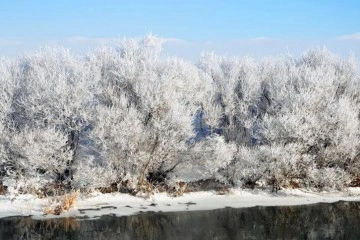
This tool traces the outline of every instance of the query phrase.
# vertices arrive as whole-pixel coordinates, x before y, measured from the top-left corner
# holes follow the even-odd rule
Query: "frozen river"
[[[0,239],[77,239],[81,240],[96,239],[104,239],[108,240],[117,239],[169,239],[173,240],[196,239],[323,239],[360,239],[360,202],[337,202],[335,203],[324,203],[296,206],[259,207],[239,208],[227,208],[214,210],[198,211],[166,212],[146,212],[135,215],[118,217],[110,215],[103,216],[96,219],[78,218],[63,218],[40,220],[34,220],[29,217],[10,217],[0,219]]]

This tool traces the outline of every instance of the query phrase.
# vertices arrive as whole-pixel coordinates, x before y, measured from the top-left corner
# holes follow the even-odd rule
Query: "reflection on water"
[[[168,213],[143,213],[138,215],[122,217],[104,216],[95,220],[89,220],[69,218],[46,220],[39,221],[26,217],[17,217],[0,219],[0,239],[79,239],[83,240],[94,239],[104,239],[108,240],[117,239],[170,239],[174,240],[179,239],[265,239],[360,239],[360,202],[340,202],[332,204],[317,204],[304,206],[280,207],[259,207],[236,209],[228,208],[217,210]]]

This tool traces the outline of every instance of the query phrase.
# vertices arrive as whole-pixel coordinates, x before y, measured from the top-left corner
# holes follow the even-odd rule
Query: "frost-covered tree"
[[[304,186],[329,187],[340,187],[348,185],[352,175],[357,175],[359,157],[359,108],[357,99],[359,84],[358,70],[353,59],[338,59],[324,48],[306,52],[300,60],[284,58],[268,58],[257,64],[248,59],[232,59],[220,57],[213,54],[204,55],[198,66],[211,76],[215,90],[211,100],[206,103],[205,117],[209,118],[208,122],[215,131],[225,137],[226,141],[235,143],[238,150],[226,173],[230,182],[242,185],[253,185],[260,180],[267,182],[279,183],[286,186],[293,181]],[[334,185],[332,178],[337,178]]]
[[[44,177],[51,175],[51,181],[62,178],[69,169],[77,143],[76,135],[85,127],[86,117],[86,108],[90,107],[92,99],[90,90],[91,80],[85,75],[91,72],[86,70],[85,62],[75,58],[66,49],[46,49],[34,54],[30,54],[9,63],[7,73],[3,78],[4,95],[2,101],[2,122],[7,139],[2,145],[4,156],[2,160],[2,167],[6,169],[8,174],[13,175],[18,179],[29,179],[36,176]]]
[[[308,52],[296,63],[285,68],[280,79],[288,79],[283,86],[273,85],[274,98],[279,106],[275,114],[268,114],[265,119],[268,139],[271,143],[285,146],[292,143],[301,157],[297,162],[297,169],[293,172],[300,178],[305,180],[307,186],[328,186],[336,174],[344,178],[336,184],[346,185],[350,176],[347,174],[354,174],[358,168],[359,140],[359,107],[355,96],[359,86],[358,70],[352,60],[342,60],[338,59],[326,50],[326,49]],[[329,182],[329,184],[321,184],[317,182]]]
[[[248,58],[218,56],[213,53],[204,53],[196,64],[174,57],[161,56],[161,39],[150,35],[144,37],[124,40],[114,47],[103,47],[90,52],[85,56],[74,56],[69,50],[48,48],[16,59],[0,59],[0,181],[7,184],[12,180],[17,183],[13,186],[25,190],[42,188],[50,183],[81,189],[109,188],[116,189],[125,189],[134,193],[157,186],[170,187],[179,182],[190,182],[209,179],[236,186],[253,187],[257,184],[270,185],[275,189],[292,186],[341,188],[359,182],[360,154],[359,136],[360,83],[358,63],[352,58],[340,59],[325,49],[310,50],[298,59],[279,57],[270,57],[258,62]]]
[[[195,134],[193,122],[195,116],[201,106],[202,95],[210,91],[209,85],[204,84],[200,71],[194,66],[179,59],[165,59],[159,57],[160,43],[158,39],[151,36],[141,39],[125,41],[119,49],[103,49],[92,56],[92,64],[100,66],[102,77],[97,86],[96,97],[98,104],[95,108],[93,122],[93,128],[90,135],[99,154],[99,165],[116,169],[116,176],[113,175],[111,180],[122,184],[126,184],[138,191],[141,185],[149,181],[155,184],[168,181],[173,176],[180,180],[180,174],[175,174],[190,163],[192,166],[203,165],[203,161],[209,161],[207,156],[205,160],[206,152],[193,157],[190,151],[195,151],[197,143],[190,143]],[[222,149],[215,148],[218,137],[202,139],[212,146],[206,151],[215,152],[222,151],[228,147],[222,144]],[[207,167],[219,168],[230,161],[231,157],[224,157],[217,159],[212,157],[212,163]],[[202,175],[194,171],[187,175],[192,175],[192,179],[201,179]]]

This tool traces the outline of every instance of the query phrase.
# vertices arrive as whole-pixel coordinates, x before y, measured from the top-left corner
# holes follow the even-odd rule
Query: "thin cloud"
[[[258,37],[249,39],[251,41],[260,42],[264,42],[275,41],[278,39],[267,37]]]
[[[15,41],[7,39],[1,38],[0,39],[0,44],[1,46],[5,46],[18,45],[23,43],[20,41]]]
[[[67,39],[69,42],[77,44],[78,43],[82,43],[90,41],[91,39],[86,37],[80,36],[72,36],[74,37],[70,37]]]
[[[162,38],[163,42],[165,43],[174,44],[183,45],[187,44],[191,44],[191,43],[185,40],[177,38]]]
[[[66,39],[66,41],[72,44],[106,44],[115,42],[119,40],[119,38],[92,38],[81,36],[74,36]]]
[[[339,40],[360,40],[360,32],[358,32],[353,34],[343,35],[336,38]]]
[[[64,40],[72,44],[85,44],[83,43],[92,44],[109,44],[121,41],[121,38],[119,37],[103,38],[91,38],[83,36],[74,36],[67,38]],[[173,45],[184,45],[191,44],[191,42],[182,39],[176,38],[159,38],[164,42],[162,43]]]
[[[268,37],[256,37],[254,38],[242,38],[229,40],[226,42],[229,42],[231,44],[261,44],[274,43],[282,41],[281,39]]]

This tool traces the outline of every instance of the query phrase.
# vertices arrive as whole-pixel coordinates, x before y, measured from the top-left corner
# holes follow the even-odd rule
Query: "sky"
[[[291,54],[296,55],[309,48],[325,47],[339,55],[347,55],[351,53],[360,58],[360,0],[354,0],[171,0],[60,0],[56,1],[46,0],[3,0],[0,4],[0,56],[17,56],[27,52],[35,51],[47,45],[59,45],[67,47],[76,52],[85,52],[101,44],[110,44],[113,40],[128,37],[140,37],[150,33],[165,39],[164,50],[168,55],[176,55],[190,59],[197,59],[201,51],[213,51],[222,55],[247,55],[257,57],[269,55]]]

